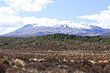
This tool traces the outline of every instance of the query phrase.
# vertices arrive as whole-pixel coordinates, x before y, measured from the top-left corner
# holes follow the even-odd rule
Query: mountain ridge
[[[89,26],[85,24],[81,24],[81,26],[76,25],[71,22],[66,23],[65,24],[63,23],[57,24],[54,26],[40,26],[37,24],[28,24],[18,29],[13,32],[11,32],[7,34],[3,35],[4,36],[22,37],[29,37],[42,36],[50,34],[60,33],[65,34],[71,34],[85,36],[94,36],[105,33],[110,31],[110,29],[104,29],[101,27],[93,25],[89,25]]]

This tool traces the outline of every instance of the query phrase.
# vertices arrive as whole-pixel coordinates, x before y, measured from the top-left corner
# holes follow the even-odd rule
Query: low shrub
[[[101,68],[104,68],[107,64],[108,63],[101,62],[96,65],[103,67]]]
[[[90,69],[90,66],[88,65],[84,65],[84,68],[89,69]]]
[[[53,67],[53,64],[48,62],[42,62],[42,63],[46,68],[51,67]]]
[[[99,66],[95,66],[91,68],[91,71],[94,73],[106,73],[106,71],[102,68]]]
[[[106,71],[110,70],[110,64],[106,65],[105,64],[104,70],[106,70]]]
[[[28,57],[24,56],[17,56],[16,59],[20,59],[24,61],[28,61],[30,59]]]
[[[85,59],[84,61],[83,59],[83,63],[82,61],[83,65],[89,65],[87,66],[92,67],[93,64],[89,61]]]
[[[4,55],[0,54],[0,58],[3,58],[3,56]]]
[[[49,57],[45,59],[47,60],[46,61],[50,63],[55,62],[59,62],[59,60],[57,58],[53,57]]]
[[[10,65],[8,60],[7,59],[3,59],[1,62],[1,63],[6,65]]]
[[[0,73],[5,73],[6,69],[7,69],[5,65],[4,64],[0,64]]]

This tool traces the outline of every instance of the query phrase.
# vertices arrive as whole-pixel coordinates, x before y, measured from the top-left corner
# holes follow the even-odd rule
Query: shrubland
[[[110,45],[110,38],[104,38],[97,36],[78,36],[74,35],[62,34],[51,34],[46,36],[30,37],[0,37],[0,48],[3,49],[1,48],[6,49],[27,49],[32,48],[30,49],[46,50],[109,50],[110,46],[109,43]]]
[[[0,73],[110,73],[110,38],[104,38],[97,36],[80,36],[64,34],[50,34],[52,35],[33,37],[0,37]]]

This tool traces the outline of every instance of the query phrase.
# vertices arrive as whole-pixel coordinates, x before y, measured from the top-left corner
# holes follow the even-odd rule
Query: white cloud
[[[24,25],[27,24],[38,24],[38,26],[50,26],[50,27],[55,25],[55,24],[59,22],[57,19],[53,18],[53,19],[42,17],[43,18],[30,17],[24,17],[22,21]]]
[[[38,22],[39,26],[51,26],[49,27],[56,25],[56,23],[60,22],[58,20],[54,18],[53,19],[42,17],[44,18],[38,19]]]
[[[9,7],[1,7],[0,10],[0,27],[4,27],[2,26],[6,27],[13,26],[19,26],[14,24],[16,24],[20,21],[22,20],[21,17],[16,15],[16,12]]]
[[[8,7],[0,7],[0,34],[5,34],[13,31],[17,29],[21,26],[20,22],[22,21],[22,18],[16,14],[16,13],[12,8]]]
[[[90,24],[99,26],[105,28],[110,28],[110,6],[108,6],[108,10],[101,11],[100,14],[87,15],[83,16],[79,16],[77,17],[82,18],[92,20],[97,21],[97,23],[90,23]]]
[[[0,7],[0,12],[1,16],[2,14],[7,16],[10,15],[14,15],[16,12],[9,7]]]
[[[5,28],[1,28],[0,31],[1,33],[0,34],[5,34],[13,31],[19,28],[17,27],[3,27]]]
[[[51,0],[5,0],[6,3],[11,7],[18,10],[29,11],[40,11],[44,8],[46,8],[46,7],[49,3],[53,3],[53,1]]]

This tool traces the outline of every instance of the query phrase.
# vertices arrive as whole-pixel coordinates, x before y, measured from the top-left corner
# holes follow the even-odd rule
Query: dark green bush
[[[8,60],[7,59],[3,59],[1,62],[1,64],[10,65]]]

